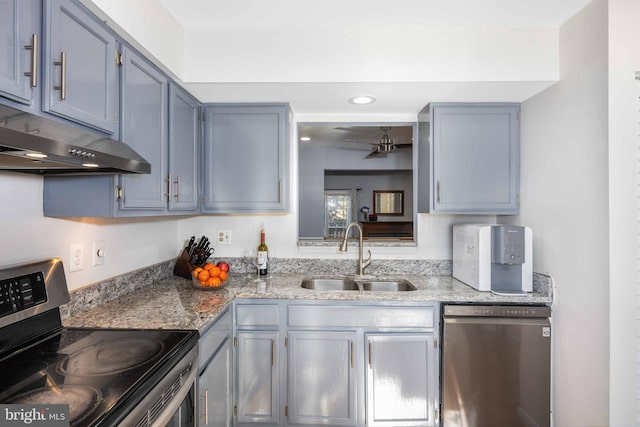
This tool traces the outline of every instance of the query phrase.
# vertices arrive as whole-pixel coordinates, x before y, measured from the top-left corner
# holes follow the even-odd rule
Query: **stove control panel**
[[[32,307],[36,305],[44,303],[47,299],[43,274],[40,272],[8,279],[0,280],[0,318]]]

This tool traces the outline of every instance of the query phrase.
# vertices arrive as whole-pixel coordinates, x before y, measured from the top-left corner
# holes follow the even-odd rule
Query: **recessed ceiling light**
[[[311,140],[311,138],[309,137],[301,137],[300,140],[304,142],[307,142]]]
[[[375,102],[375,97],[369,96],[358,96],[350,99],[349,100],[350,103],[355,104],[361,105],[368,104]]]

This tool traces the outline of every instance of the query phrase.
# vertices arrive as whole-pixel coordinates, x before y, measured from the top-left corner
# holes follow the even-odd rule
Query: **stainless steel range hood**
[[[124,143],[100,136],[83,129],[64,124],[2,105],[0,105],[0,170],[6,170],[45,175],[137,173],[150,173],[151,165],[145,159]]]

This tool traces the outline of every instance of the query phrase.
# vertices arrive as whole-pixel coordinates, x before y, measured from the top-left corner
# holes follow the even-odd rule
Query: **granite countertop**
[[[487,303],[550,304],[552,299],[546,292],[535,292],[523,297],[494,295],[488,292],[480,292],[449,276],[401,275],[384,275],[385,279],[407,279],[416,287],[417,291],[397,292],[319,291],[300,288],[301,279],[314,275],[297,273],[277,273],[268,275],[262,281],[255,281],[257,276],[231,275],[227,286],[218,290],[205,290],[193,288],[189,280],[174,276],[162,279],[86,311],[81,312],[63,320],[64,326],[71,327],[176,329],[196,329],[202,332],[236,298],[286,299],[297,300],[324,300],[388,302],[464,302]]]

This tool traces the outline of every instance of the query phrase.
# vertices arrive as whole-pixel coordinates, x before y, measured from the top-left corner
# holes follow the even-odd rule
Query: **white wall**
[[[637,87],[640,83],[635,81],[635,73],[640,70],[640,3],[636,0],[609,0],[609,160],[609,224],[610,270],[609,274],[610,296],[610,360],[611,378],[610,400],[611,426],[627,426],[640,424],[638,400],[638,374],[636,354],[638,350],[636,338],[638,318],[636,308],[638,297],[636,285],[638,262],[636,247],[637,195],[636,187],[638,123],[640,103],[637,97]]]
[[[522,104],[521,145],[521,216],[510,218],[510,222],[531,226],[534,234],[534,271],[552,273],[557,281],[557,292],[553,309],[553,362],[555,375],[553,385],[555,426],[609,426],[609,354],[607,346],[609,338],[609,276],[607,136],[607,0],[596,0],[560,28],[560,82]]]
[[[43,181],[41,177],[18,173],[0,172],[0,255],[0,266],[48,258],[59,257],[63,260],[69,289],[75,289],[101,280],[176,257],[179,246],[177,240],[177,222],[173,219],[135,219],[131,220],[103,219],[60,219],[43,217],[42,201]],[[68,272],[69,246],[73,243],[81,243],[84,247],[84,270],[72,273]],[[105,241],[107,254],[104,265],[93,267],[91,254],[93,242],[99,240]]]
[[[164,66],[164,70],[173,74],[180,79],[184,79],[184,57],[185,31],[175,18],[167,11],[160,1],[152,0],[79,0],[94,13],[115,29],[120,34],[123,29],[130,37],[127,41],[147,55],[153,56]]]

